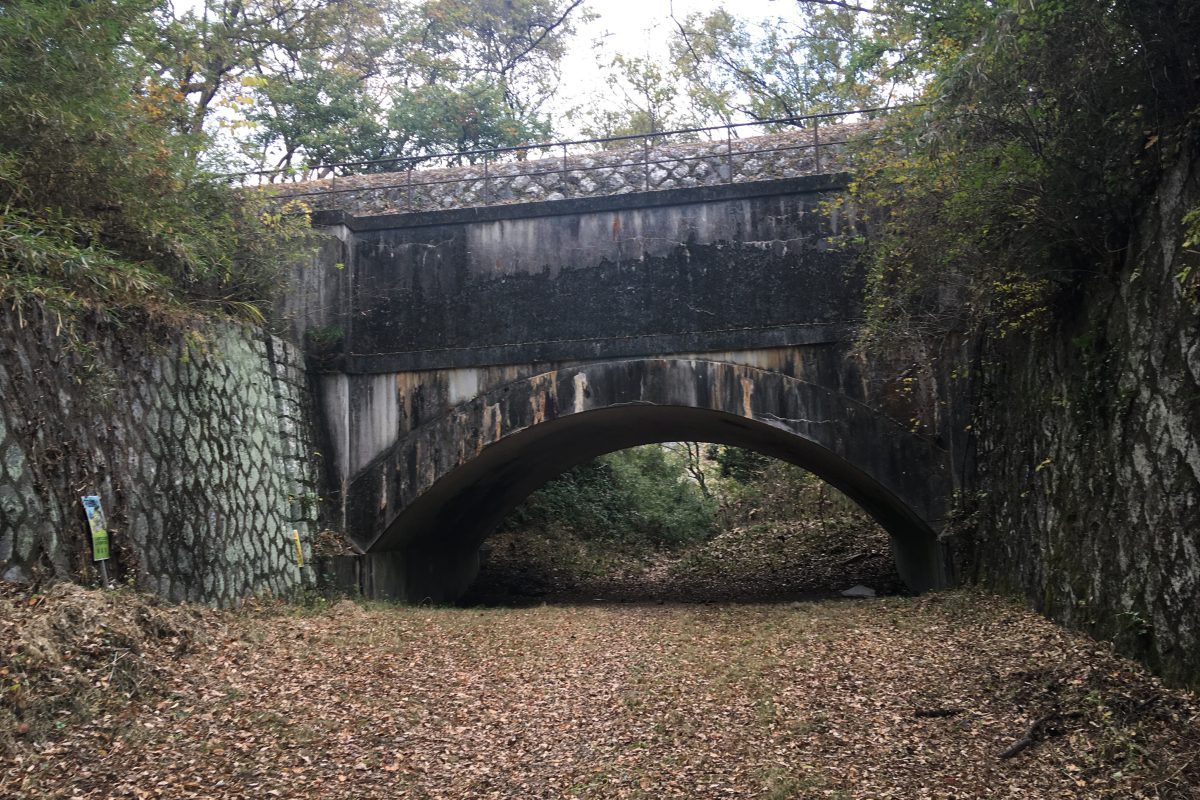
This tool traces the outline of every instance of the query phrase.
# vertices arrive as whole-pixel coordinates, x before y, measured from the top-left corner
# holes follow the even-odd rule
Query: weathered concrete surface
[[[739,352],[738,362],[785,370],[800,362],[813,378],[863,401],[866,389],[843,357],[823,358],[821,345],[850,341],[860,314],[862,275],[850,253],[829,247],[828,237],[854,230],[852,218],[827,219],[821,206],[836,182],[823,178],[761,185],[750,191],[738,187],[587,200],[495,209],[479,223],[469,224],[459,212],[350,220],[341,227],[341,269],[323,268],[326,316],[317,330],[335,332],[324,351],[329,375],[321,382],[331,447],[340,481],[357,471],[406,432],[486,389],[576,361],[704,352]],[[776,347],[812,346],[806,357],[758,355]],[[442,253],[422,246],[403,249],[397,241],[446,242]],[[496,245],[492,233],[501,224],[511,232],[506,244]],[[626,231],[614,247],[612,229]],[[892,411],[907,421],[911,409]],[[505,267],[522,258],[521,270]],[[568,233],[552,234],[558,224]]]
[[[186,332],[168,328],[133,330],[94,320],[81,322],[77,340],[68,339],[57,322],[28,309],[21,320],[7,308],[0,312],[0,529],[0,578],[23,581],[42,575],[91,580],[90,541],[79,503],[80,494],[100,494],[112,529],[111,573],[168,598],[228,605],[254,593],[282,594],[313,581],[311,568],[297,566],[293,531],[299,531],[306,565],[309,561],[319,488],[312,458],[307,380],[299,350],[250,326],[216,325]]]
[[[862,277],[854,259],[829,246],[829,239],[854,228],[853,214],[827,213],[822,206],[843,181],[824,177],[757,184],[489,209],[473,214],[407,215],[344,221],[352,236],[346,268],[350,311],[335,325],[342,334],[339,368],[349,373],[386,372],[781,346],[846,340],[860,316]]]
[[[914,435],[894,420],[835,391],[778,373],[722,362],[693,359],[642,359],[583,364],[492,389],[415,430],[353,477],[346,494],[348,530],[373,536],[360,542],[365,550],[401,551],[405,597],[447,599],[466,589],[473,574],[477,547],[513,507],[544,482],[570,466],[612,450],[655,441],[707,441],[748,447],[807,467],[855,499],[891,532],[902,577],[917,590],[947,583],[936,538],[946,504],[944,454],[933,440]]]
[[[901,389],[899,375],[854,358],[850,344],[861,315],[863,276],[852,251],[831,245],[857,232],[853,212],[828,213],[825,203],[843,184],[844,176],[825,176],[489,208],[362,218],[328,215],[345,261],[321,272],[325,339],[320,393],[340,516],[353,542],[374,555],[369,581],[407,599],[449,599],[467,587],[479,543],[515,504],[561,470],[607,451],[649,442],[693,439],[752,447],[806,466],[847,491],[892,531],[901,568],[915,589],[943,585],[948,579],[937,537],[951,485],[939,442],[915,433],[934,415]]]

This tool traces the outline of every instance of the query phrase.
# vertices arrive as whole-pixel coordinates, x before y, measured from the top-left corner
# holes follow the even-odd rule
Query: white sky
[[[557,105],[563,112],[586,103],[607,89],[594,45],[598,41],[604,41],[602,60],[609,61],[614,53],[665,60],[668,56],[668,42],[676,27],[671,18],[672,8],[676,17],[681,20],[695,12],[710,12],[724,6],[737,17],[751,21],[795,13],[795,0],[589,0],[584,6],[598,16],[593,21],[579,26],[562,65],[562,91]]]
[[[676,27],[671,19],[672,8],[676,17],[682,20],[690,14],[710,12],[724,6],[740,19],[755,20],[776,16],[786,16],[797,8],[794,0],[589,0],[584,6],[598,17],[584,26],[578,26],[579,32],[568,61],[583,67],[592,66],[591,43],[599,38],[605,38],[609,51],[639,56],[652,55],[666,56],[667,41]]]

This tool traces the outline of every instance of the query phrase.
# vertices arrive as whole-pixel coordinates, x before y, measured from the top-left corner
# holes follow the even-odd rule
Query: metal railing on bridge
[[[869,140],[863,126],[905,106],[878,107],[628,135],[536,143],[493,148],[441,152],[332,163],[306,168],[285,167],[228,174],[246,185],[279,186],[281,201],[358,193],[387,193],[394,210],[414,210],[422,191],[451,195],[455,185],[471,187],[469,200],[483,204],[515,201],[497,191],[498,185],[520,176],[537,179],[560,175],[563,190],[573,185],[565,179],[569,174],[578,186],[580,175],[620,169],[629,190],[652,190],[655,169],[697,162],[721,165],[704,184],[737,182],[736,158],[808,154],[809,174],[817,174],[832,164],[830,156],[854,137]],[[744,132],[755,129],[763,133],[751,139],[741,138]],[[589,190],[579,195],[603,194]],[[634,185],[640,173],[640,186]]]

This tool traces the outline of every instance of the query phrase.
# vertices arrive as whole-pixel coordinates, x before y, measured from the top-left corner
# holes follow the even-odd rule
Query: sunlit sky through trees
[[[708,13],[723,6],[745,20],[768,24],[769,18],[796,13],[793,0],[739,0],[733,3],[716,0],[592,0],[586,6],[596,17],[581,27],[562,65],[563,89],[560,102],[565,112],[591,104],[603,107],[619,107],[625,104],[620,92],[610,85],[607,74],[598,68],[607,64],[615,54],[667,61],[669,40],[676,28],[672,15],[681,21],[691,13]]]
[[[616,55],[650,60],[664,65],[670,60],[668,43],[680,23],[691,14],[706,14],[723,7],[739,18],[756,27],[772,25],[772,19],[795,17],[798,5],[791,0],[598,0],[589,0],[573,15],[578,33],[570,40],[567,53],[561,63],[561,84],[549,110],[559,137],[588,136],[585,113],[589,111],[620,110],[629,106],[628,96],[615,78],[611,65]],[[204,0],[173,0],[172,5],[178,15],[192,10],[200,14],[205,6]]]

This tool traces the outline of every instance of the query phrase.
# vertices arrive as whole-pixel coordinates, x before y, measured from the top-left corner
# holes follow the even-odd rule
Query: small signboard
[[[81,499],[91,532],[93,556],[94,561],[101,562],[109,558],[109,538],[105,516],[98,496],[83,496]]]
[[[293,539],[295,547],[296,560],[298,567],[302,568],[304,564],[303,559],[303,552],[300,535],[298,529],[293,529]]]

